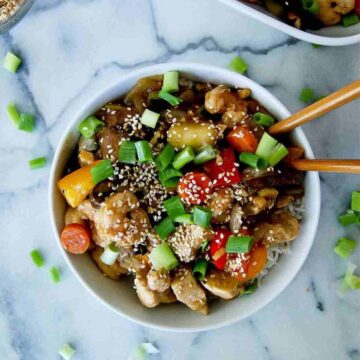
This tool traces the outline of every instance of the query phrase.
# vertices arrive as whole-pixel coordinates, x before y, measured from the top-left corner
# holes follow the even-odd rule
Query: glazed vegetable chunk
[[[206,294],[202,287],[198,284],[193,276],[189,267],[185,266],[181,266],[176,270],[171,282],[171,287],[175,295],[178,300],[186,305],[191,309],[199,312],[206,315],[208,314],[208,308],[207,303]]]
[[[179,150],[184,148],[188,146],[194,149],[198,149],[205,145],[210,145],[215,146],[217,139],[217,133],[215,125],[209,122],[202,121],[197,123],[193,122],[179,122],[172,125],[168,131],[167,135],[169,143],[175,148]]]
[[[244,287],[242,283],[235,277],[230,274],[218,270],[212,269],[207,276],[200,282],[208,291],[214,295],[226,300],[232,299],[240,295],[243,290],[244,292]]]

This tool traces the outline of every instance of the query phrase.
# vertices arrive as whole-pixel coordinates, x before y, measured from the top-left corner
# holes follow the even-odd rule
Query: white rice
[[[265,267],[262,271],[254,281],[257,281],[260,288],[262,280],[266,275],[267,276],[270,271],[278,262],[282,256],[291,252],[291,242],[286,242],[282,244],[279,244],[268,249],[267,265]],[[305,209],[303,202],[303,199],[298,199],[293,202],[283,209],[291,213],[294,217],[300,221],[302,220]]]

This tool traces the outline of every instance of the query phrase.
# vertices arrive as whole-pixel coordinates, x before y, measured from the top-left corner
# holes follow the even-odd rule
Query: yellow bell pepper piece
[[[70,206],[74,208],[78,206],[87,196],[93,189],[97,185],[92,181],[91,168],[93,167],[101,161],[95,161],[93,164],[83,167],[67,175],[58,181],[57,185],[60,190],[64,196],[67,202]]]

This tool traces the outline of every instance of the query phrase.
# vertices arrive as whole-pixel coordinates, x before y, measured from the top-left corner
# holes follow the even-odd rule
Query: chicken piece
[[[233,192],[231,188],[219,188],[211,194],[211,196],[207,202],[208,207],[212,212],[212,220],[216,223],[222,224],[228,222],[233,200]]]
[[[147,276],[149,272],[149,268],[145,266],[144,268],[143,266],[137,270],[135,278],[134,283],[138,297],[141,303],[146,307],[151,308],[155,307],[161,303],[172,303],[177,301],[177,300],[171,288],[169,287],[163,291],[155,291],[149,288]],[[147,257],[142,256],[144,261]]]
[[[99,209],[94,209],[89,200],[85,200],[78,208],[80,212],[86,216],[89,220],[93,221],[97,236],[94,240],[100,247],[105,247],[112,243],[119,247],[124,247],[140,243],[146,238],[146,233],[150,226],[149,219],[146,212],[139,207],[139,201],[133,193],[127,190],[115,194],[102,203]]]
[[[151,290],[159,292],[163,292],[170,288],[171,283],[170,279],[169,272],[163,269],[159,270],[151,269],[147,275],[147,279],[148,287]]]
[[[147,255],[140,255],[142,254],[133,255],[130,250],[129,250],[128,254],[120,258],[119,262],[122,267],[133,273],[140,274],[140,273],[146,277],[151,268],[151,263]]]
[[[140,275],[142,274],[137,274],[135,278],[134,283],[137,295],[140,301],[144,306],[149,308],[153,308],[160,304],[161,298],[160,294],[155,291],[150,290],[147,285],[147,283],[146,276]]]
[[[232,92],[231,89],[224,85],[220,85],[215,88],[207,92],[205,96],[205,107],[208,112],[212,114],[222,114],[222,122],[229,128],[233,128],[237,124],[241,122],[247,115],[247,103],[239,97],[237,93]]]
[[[316,15],[323,24],[328,26],[336,24],[340,22],[343,16],[351,11],[355,8],[355,0],[316,0],[319,6],[319,10]]]
[[[228,300],[232,299],[236,297],[243,291],[244,291],[244,287],[238,279],[230,274],[225,272],[214,269],[212,269],[201,282],[205,289],[207,289],[210,293],[223,299]]]
[[[101,261],[100,257],[104,251],[104,249],[100,247],[96,247],[91,251],[91,256],[103,274],[113,280],[117,280],[122,276],[120,275],[124,275],[128,273],[127,269],[123,268],[117,260],[113,265],[109,265],[105,264]]]
[[[199,312],[206,315],[208,314],[208,308],[207,303],[206,294],[204,290],[196,281],[192,274],[191,268],[187,266],[179,266],[175,271],[174,275],[171,282],[171,287],[177,299],[178,300],[186,305],[191,309]]]
[[[300,225],[298,220],[292,215],[288,212],[284,211],[278,211],[273,214],[268,221],[259,223],[254,229],[253,238],[255,242],[262,242],[265,246],[269,247],[286,242],[294,240],[298,235],[300,231]]]
[[[168,238],[168,242],[178,257],[182,262],[189,262],[194,260],[197,252],[200,248],[202,243],[207,240],[210,241],[213,235],[212,231],[204,228],[198,225],[181,224],[183,225],[178,226],[175,232]]]

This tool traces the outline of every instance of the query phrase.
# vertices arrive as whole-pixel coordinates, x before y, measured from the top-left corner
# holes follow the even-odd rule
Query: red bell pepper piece
[[[220,154],[220,158],[221,159],[217,158],[208,162],[204,166],[205,170],[212,180],[213,187],[227,187],[240,182],[241,181],[241,177],[239,172],[235,165],[235,156],[233,150],[230,148],[226,148],[221,150]]]
[[[240,153],[242,152],[255,153],[258,145],[258,140],[248,127],[242,125],[238,125],[227,135],[226,139],[231,146],[233,148]]]

